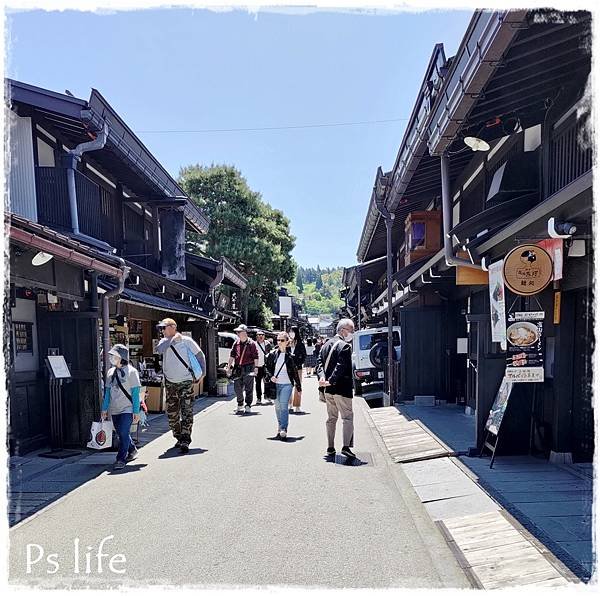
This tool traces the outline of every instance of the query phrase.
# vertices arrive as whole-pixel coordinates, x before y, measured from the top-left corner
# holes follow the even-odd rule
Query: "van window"
[[[228,348],[228,349],[232,348],[233,344],[235,340],[232,338],[219,336],[218,341],[218,343],[219,347],[224,348]]]
[[[362,351],[370,350],[375,344],[381,341],[387,342],[387,333],[376,333],[372,334],[367,334],[359,336],[359,349]],[[398,331],[393,331],[393,345],[397,348],[400,344],[399,335]]]

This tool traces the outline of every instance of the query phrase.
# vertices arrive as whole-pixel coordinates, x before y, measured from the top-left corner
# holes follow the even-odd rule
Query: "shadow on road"
[[[149,464],[127,464],[125,468],[118,470],[113,470],[115,469],[108,470],[108,475],[120,475],[128,473],[136,472],[140,471]]]
[[[364,461],[357,457],[355,458],[348,458],[342,455],[338,455],[332,456],[327,455],[323,457],[323,460],[328,463],[332,463],[344,466],[356,467],[368,464],[370,462]]]
[[[188,457],[191,455],[199,455],[207,452],[207,449],[197,448],[190,448],[187,454],[184,454],[179,451],[179,449],[172,447],[159,456],[158,459],[166,459],[184,457]]]

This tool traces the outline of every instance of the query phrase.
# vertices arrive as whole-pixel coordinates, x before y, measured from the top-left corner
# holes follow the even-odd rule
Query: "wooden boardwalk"
[[[409,420],[394,407],[372,408],[368,412],[384,443],[394,463],[407,463],[422,460],[457,455],[417,421]]]
[[[499,511],[443,520],[436,522],[455,554],[461,566],[476,587],[487,589],[494,589],[514,586],[549,587],[566,586],[578,581],[573,574],[525,530],[517,526],[510,517]]]
[[[395,407],[368,409],[369,415],[393,461],[406,465],[405,471],[412,483],[431,467],[432,484],[414,487],[430,515],[444,536],[462,568],[474,587],[482,589],[494,589],[514,586],[557,587],[578,583],[577,577],[534,537],[486,494],[476,481],[459,467],[451,464],[455,459],[445,460],[449,463],[429,461],[458,455],[418,421],[408,419]],[[481,496],[499,509],[473,511],[471,501],[481,509],[490,509],[481,505]],[[481,494],[466,489],[464,483],[472,482]],[[420,470],[415,477],[415,465]],[[442,490],[446,487],[450,488],[448,494]],[[430,495],[425,498],[425,489]]]

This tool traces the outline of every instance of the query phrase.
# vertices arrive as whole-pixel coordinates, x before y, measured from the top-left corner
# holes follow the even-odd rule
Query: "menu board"
[[[507,361],[505,377],[509,382],[544,382],[544,360],[542,336],[543,332],[543,322],[545,314],[542,310],[537,312],[513,312],[508,315],[507,339],[508,345]]]
[[[498,435],[500,426],[504,416],[510,395],[512,390],[513,384],[505,378],[502,382],[496,396],[485,427],[486,431]]]
[[[52,374],[55,379],[66,379],[71,378],[71,374],[69,370],[68,366],[63,355],[50,355],[45,357],[49,368]]]

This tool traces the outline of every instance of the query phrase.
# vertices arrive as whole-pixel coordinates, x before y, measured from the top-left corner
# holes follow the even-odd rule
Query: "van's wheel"
[[[363,394],[363,390],[362,383],[359,381],[355,380],[353,381],[354,389],[354,394],[358,396],[362,396]]]

